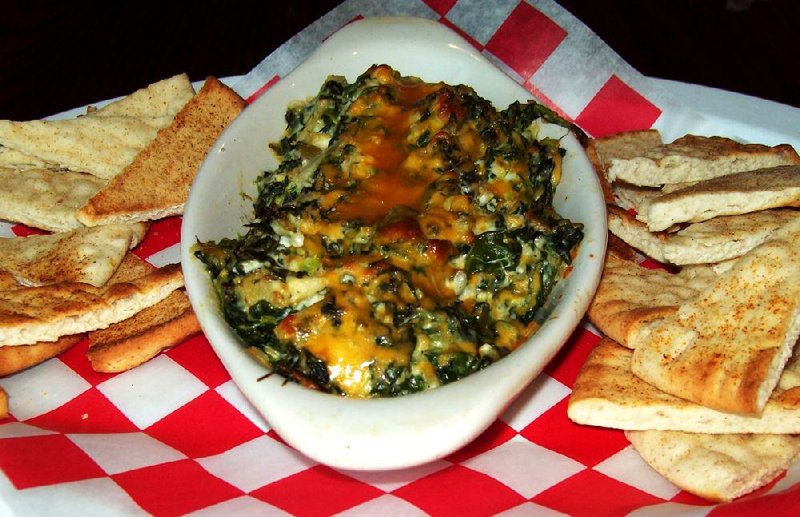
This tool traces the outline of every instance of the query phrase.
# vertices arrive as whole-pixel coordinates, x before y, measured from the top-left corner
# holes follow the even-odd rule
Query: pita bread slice
[[[796,353],[785,368],[778,386],[772,394],[760,416],[752,416],[718,411],[685,400],[663,392],[635,376],[631,370],[632,351],[607,338],[603,338],[587,359],[576,380],[569,400],[568,415],[576,423],[629,430],[669,430],[710,434],[739,433],[800,434],[800,352]]]
[[[8,417],[8,400],[7,393],[0,386],[0,419],[4,419]]]
[[[659,262],[676,265],[716,263],[739,257],[763,242],[778,228],[800,218],[800,211],[789,209],[774,209],[738,215],[716,217],[710,220],[690,225],[675,232],[651,232],[644,223],[639,221],[631,214],[617,207],[608,206],[608,223],[609,231],[633,247]]]
[[[718,410],[750,414],[761,413],[780,376],[800,332],[800,248],[796,245],[800,237],[800,220],[789,224],[773,233],[769,239],[736,261],[732,268],[721,275],[704,291],[680,306],[678,310],[661,320],[650,323],[633,337],[632,371],[639,377],[668,393]]]
[[[89,343],[88,357],[95,371],[107,373],[121,372],[142,364],[164,350],[179,345],[190,337],[200,332],[200,327],[185,293],[179,289],[160,302],[139,312],[130,318],[100,330],[89,332]],[[126,281],[147,274],[156,268],[129,252],[111,281]]]
[[[73,335],[63,336],[53,342],[42,342],[30,345],[10,346],[4,346],[0,347],[0,377],[7,376],[37,365],[62,353],[81,341],[85,336],[83,333],[78,335]]]
[[[165,117],[144,119],[129,117],[91,117],[85,116],[73,119],[59,120],[36,120],[23,122],[0,120],[0,145],[16,150],[26,155],[33,156],[47,163],[49,168],[54,167],[89,173],[105,179],[115,176],[155,137],[159,129],[168,125],[172,119]]]
[[[28,226],[50,231],[62,232],[84,227],[75,216],[75,212],[82,206],[106,184],[105,180],[88,174],[66,171],[58,171],[33,168],[22,170],[0,167],[0,219],[24,224]]]
[[[655,187],[667,184],[706,180],[739,172],[785,165],[800,165],[800,157],[792,147],[786,144],[771,147],[758,144],[743,144],[727,138],[687,135],[671,143],[645,149],[636,149],[636,154],[609,154],[603,157],[603,162],[607,164],[607,176],[610,182],[623,181],[634,185]]]
[[[727,502],[751,492],[767,484],[778,476],[800,457],[800,436],[765,434],[736,434],[718,435],[685,433],[676,431],[626,431],[626,435],[635,449],[651,467],[680,488],[711,501]]]
[[[0,270],[0,292],[13,289],[19,288],[23,286],[17,282],[11,274],[5,271]]]
[[[587,154],[600,181],[606,202],[610,204],[615,204],[619,201],[617,193],[613,188],[607,174],[611,158],[628,159],[644,154],[652,148],[662,145],[661,134],[656,130],[644,130],[620,133],[597,139],[590,139],[586,147]]]
[[[14,149],[10,149],[6,147],[0,146],[0,167],[6,167],[16,169],[41,168],[45,168],[49,165],[42,159],[27,155]]]
[[[201,331],[199,323],[184,292],[175,290],[167,298],[155,305],[147,308],[128,319],[113,325],[106,329],[96,331],[90,334],[90,345],[88,357],[94,370],[99,372],[114,373],[129,370],[151,359],[164,350],[175,347]]]
[[[105,285],[124,258],[128,250],[141,240],[142,230],[134,225],[124,225],[120,224],[89,228],[85,227],[67,232],[44,235],[33,235],[26,237],[0,238],[0,268],[12,274],[19,283],[26,286],[39,286],[61,282],[82,282],[98,287]]]
[[[742,172],[700,182],[694,185],[653,198],[643,200],[636,217],[645,222],[651,231],[661,231],[677,223],[705,221],[718,216],[743,214],[771,208],[794,206],[800,206],[800,166],[783,166]]]
[[[42,341],[55,341],[61,336],[81,333],[105,327],[128,318],[147,307],[155,304],[167,297],[171,292],[183,286],[183,277],[179,264],[171,264],[158,269],[147,275],[128,282],[113,283],[101,288],[79,283],[62,283],[39,287],[23,288],[0,292],[0,346],[11,346],[32,344]]]
[[[628,347],[633,347],[635,343],[634,337],[644,329],[648,323],[665,318],[675,313],[680,305],[697,296],[707,287],[716,275],[709,267],[697,267],[688,272],[673,274],[660,269],[647,269],[634,262],[621,259],[611,252],[607,256],[603,275],[588,312],[589,320],[607,336]]]
[[[187,74],[183,73],[151,84],[103,107],[90,111],[88,115],[94,117],[112,117],[121,116],[139,118],[158,118],[165,117],[172,119],[180,110],[196,93]]]
[[[176,115],[172,125],[161,131],[153,142],[136,157],[135,161],[88,202],[77,214],[77,218],[87,226],[117,222],[127,222],[153,220],[182,213],[193,180],[208,151],[225,128],[244,108],[245,102],[238,94],[211,76],[194,98]]]

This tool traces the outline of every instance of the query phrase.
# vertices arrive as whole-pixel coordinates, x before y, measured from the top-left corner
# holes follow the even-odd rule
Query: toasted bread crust
[[[135,367],[154,357],[162,351],[178,345],[201,331],[199,324],[184,293],[177,291],[161,302],[140,312],[133,317],[104,329],[90,333],[89,338],[90,343],[87,355],[95,371],[108,373],[121,372]]]
[[[196,96],[186,104],[175,117],[170,126],[160,131],[153,141],[139,153],[129,166],[79,210],[77,217],[82,223],[91,226],[113,222],[124,222],[153,220],[182,213],[193,180],[208,151],[222,132],[246,105],[245,101],[231,89],[213,77],[209,77]]]
[[[42,342],[30,345],[12,346],[4,346],[0,347],[0,377],[6,376],[26,369],[39,364],[64,352],[82,340],[85,335],[74,335],[64,336],[53,342]]]

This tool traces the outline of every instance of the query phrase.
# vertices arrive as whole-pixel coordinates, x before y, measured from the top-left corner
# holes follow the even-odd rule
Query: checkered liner
[[[242,396],[202,335],[133,370],[115,375],[94,373],[87,362],[85,342],[48,362],[0,381],[11,398],[12,417],[0,427],[0,514],[29,515],[112,514],[210,514],[309,515],[519,515],[674,514],[713,515],[792,514],[800,497],[800,466],[796,465],[774,483],[734,503],[714,506],[680,490],[647,467],[620,431],[574,425],[566,416],[567,399],[580,367],[599,338],[588,325],[578,329],[559,355],[488,430],[462,450],[435,462],[407,470],[369,473],[340,471],[315,463],[287,446]],[[646,79],[631,70],[579,22],[551,1],[530,2],[498,1],[489,8],[479,1],[409,0],[379,7],[365,0],[348,1],[276,51],[235,87],[251,100],[296,66],[321,39],[309,42],[308,34],[324,32],[323,38],[359,15],[400,14],[429,17],[455,29],[529,90],[596,136],[656,125],[665,104],[646,94]],[[157,266],[177,261],[181,218],[171,218],[155,223],[136,253]],[[582,78],[581,91],[592,90],[592,96],[576,95],[570,84],[559,84],[548,69],[554,54],[564,59],[600,59],[608,72]],[[21,235],[31,232],[26,227],[5,225],[0,233]]]

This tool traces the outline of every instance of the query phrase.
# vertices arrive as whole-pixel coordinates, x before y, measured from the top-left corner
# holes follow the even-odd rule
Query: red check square
[[[182,221],[182,217],[178,216],[173,216],[153,222],[147,233],[146,238],[134,249],[134,253],[142,259],[146,259],[150,256],[171,246],[179,242]]]
[[[250,493],[251,496],[283,509],[291,514],[311,516],[316,515],[329,515],[338,513],[383,495],[384,491],[340,473],[328,467],[320,465],[265,486]]]
[[[147,434],[193,458],[197,458],[221,453],[264,434],[261,430],[214,391],[208,391],[168,415],[147,429]]]
[[[104,477],[105,473],[90,457],[65,436],[57,434],[0,439],[0,468],[17,489],[21,489],[100,477]]]
[[[622,431],[582,425],[572,422],[567,415],[567,397],[546,412],[527,427],[522,430],[520,434],[531,441],[551,450],[557,452],[589,466],[593,466],[601,462],[629,445]]]
[[[133,470],[114,475],[112,479],[136,501],[146,512],[156,515],[182,515],[243,495],[240,490],[212,475],[192,460],[181,460]]]
[[[96,388],[91,388],[77,397],[57,408],[40,416],[27,420],[26,423],[44,429],[54,430],[63,433],[99,433],[134,432],[138,430],[134,424]]]
[[[462,466],[456,465],[435,473],[404,486],[393,492],[393,494],[415,505],[430,515],[493,515],[518,505],[526,500],[522,496],[504,484],[487,475]],[[448,493],[452,495],[457,494],[453,497],[446,497]],[[448,488],[443,494],[443,486]]]
[[[587,516],[595,516],[601,508],[604,515],[626,515],[639,508],[663,502],[663,500],[592,470],[585,470],[545,491],[533,497],[532,501],[575,517]]]
[[[525,2],[520,2],[488,42],[486,48],[526,80],[534,74],[567,36],[567,32],[547,16]]]
[[[651,127],[661,114],[661,110],[651,102],[616,76],[612,76],[597,93],[576,119],[577,124],[594,137],[600,137],[623,131],[646,129]]]
[[[166,352],[168,356],[183,367],[208,386],[213,389],[230,380],[230,376],[214,352],[205,336],[201,334],[187,340],[180,345]]]
[[[423,0],[427,5],[441,16],[445,16],[455,4],[456,4],[457,0]]]

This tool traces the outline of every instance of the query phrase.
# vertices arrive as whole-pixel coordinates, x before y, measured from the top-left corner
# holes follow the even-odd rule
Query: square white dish
[[[533,96],[496,68],[460,36],[438,23],[420,19],[387,17],[355,21],[332,36],[306,61],[250,105],[216,142],[196,178],[185,210],[181,238],[181,256],[188,293],[206,336],[241,391],[286,442],[318,462],[342,469],[378,470],[408,467],[440,458],[467,444],[489,426],[527,384],[533,380],[567,340],[581,320],[599,281],[607,236],[605,206],[600,185],[577,139],[568,134],[561,139],[566,152],[562,182],[557,190],[556,208],[562,215],[584,224],[585,235],[571,273],[552,296],[555,308],[539,330],[527,342],[505,359],[467,378],[427,392],[390,399],[348,399],[307,389],[275,375],[264,378],[265,370],[245,353],[240,341],[222,319],[208,273],[190,250],[194,243],[239,235],[252,212],[256,176],[278,164],[267,145],[280,139],[285,127],[284,114],[289,103],[314,95],[328,75],[344,75],[350,82],[373,64],[387,63],[404,75],[418,76],[425,80],[467,84],[501,110],[515,100],[526,101]]]

